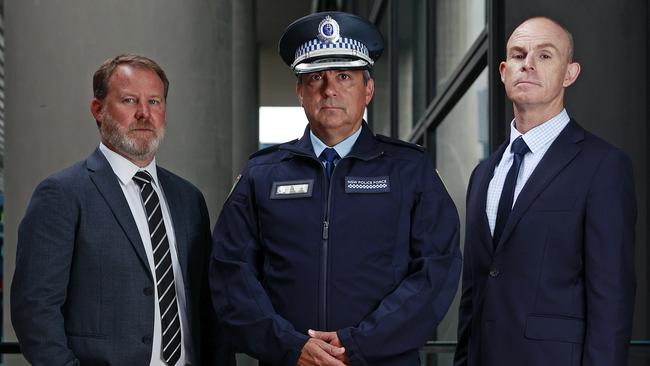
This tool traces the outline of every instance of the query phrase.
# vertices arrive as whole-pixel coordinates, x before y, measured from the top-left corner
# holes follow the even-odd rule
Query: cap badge
[[[337,43],[340,37],[340,31],[339,24],[332,18],[329,15],[323,19],[319,24],[318,34],[318,38],[323,42],[328,43]]]

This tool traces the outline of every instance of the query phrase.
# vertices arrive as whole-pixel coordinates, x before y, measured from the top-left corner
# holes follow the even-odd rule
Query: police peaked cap
[[[365,19],[355,15],[343,12],[320,12],[308,15],[295,21],[288,26],[279,42],[279,52],[284,62],[291,67],[296,74],[302,74],[331,69],[370,69],[382,53],[384,46],[383,36],[374,25]]]

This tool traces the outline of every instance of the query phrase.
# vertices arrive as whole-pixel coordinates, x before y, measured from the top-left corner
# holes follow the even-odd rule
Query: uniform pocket
[[[582,344],[584,340],[585,328],[585,323],[584,319],[551,315],[531,315],[527,317],[525,332],[525,337],[532,340],[539,340],[565,342]]]

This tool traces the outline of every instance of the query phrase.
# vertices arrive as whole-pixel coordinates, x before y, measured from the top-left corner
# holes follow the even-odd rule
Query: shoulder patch
[[[242,177],[242,174],[239,174],[235,179],[234,183],[233,183],[229,192],[226,198],[226,202],[229,199],[233,191],[234,191]]]
[[[442,182],[443,186],[448,193],[449,191],[443,179],[438,170],[439,169],[435,169],[435,171],[440,181]]]
[[[421,152],[425,152],[425,148],[417,144],[412,143],[393,138],[378,134],[376,137],[379,141],[390,144],[395,145],[408,147],[417,150]]]

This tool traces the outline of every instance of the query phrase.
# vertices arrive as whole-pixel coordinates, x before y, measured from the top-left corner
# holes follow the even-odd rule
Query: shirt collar
[[[510,146],[517,137],[522,136],[522,137],[533,154],[539,151],[554,140],[569,122],[570,119],[565,108],[559,114],[544,122],[522,135],[515,127],[515,119],[511,120],[510,139]]]
[[[357,131],[333,147],[341,158],[343,158],[350,153],[351,150],[359,136],[363,127],[359,127]],[[317,156],[318,158],[325,148],[330,147],[326,145],[310,130],[310,137],[316,158]]]
[[[141,168],[134,164],[123,156],[110,149],[102,143],[100,143],[99,148],[106,158],[113,171],[123,185],[125,185],[132,181],[133,178],[136,173],[141,170],[146,170],[153,178],[153,184],[158,186],[157,180],[158,182],[155,156],[153,159],[145,168]]]

